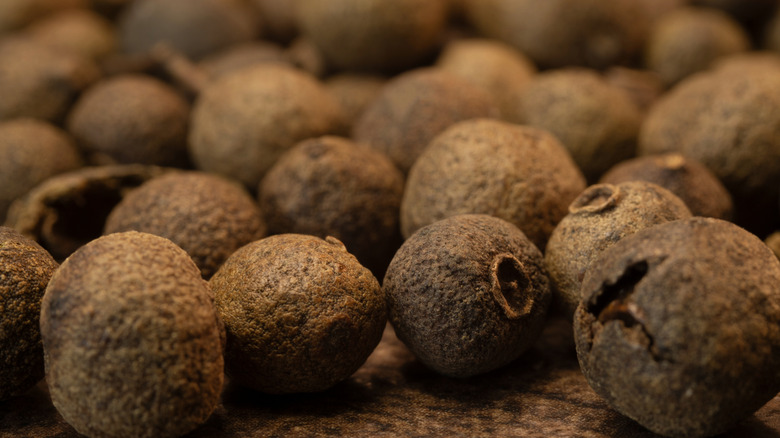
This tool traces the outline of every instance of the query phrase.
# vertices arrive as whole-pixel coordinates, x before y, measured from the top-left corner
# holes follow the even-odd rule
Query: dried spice
[[[281,46],[269,42],[261,41],[253,41],[251,42],[242,43],[232,45],[225,49],[214,53],[206,57],[197,64],[203,71],[203,72],[213,79],[217,79],[240,69],[257,64],[270,63],[278,63],[290,65],[292,62],[285,53]]]
[[[322,391],[347,378],[359,368],[377,345],[387,321],[385,304],[377,279],[353,257],[336,238],[323,239],[297,234],[285,234],[273,236],[248,244],[232,254],[210,281],[216,300],[216,304],[227,331],[226,371],[234,382],[266,393],[293,393]]]
[[[387,84],[387,79],[381,76],[365,74],[349,73],[344,73],[329,77],[325,82],[325,86],[338,101],[341,105],[344,116],[350,128],[381,93],[383,88]]]
[[[567,207],[585,188],[585,180],[566,150],[554,136],[540,129],[487,119],[478,119],[457,123],[436,137],[422,154],[409,173],[401,206],[401,233],[407,238],[420,228],[441,219],[459,214],[472,213],[489,214],[506,220],[521,229],[536,246],[542,249],[556,225],[567,213]]]
[[[223,336],[211,293],[198,269],[186,253],[167,239],[143,233],[127,232],[102,237],[82,247],[62,264],[48,284],[41,308],[41,327],[47,382],[53,403],[63,418],[81,434],[93,436],[177,437],[193,429],[206,420],[217,405],[223,382]]]
[[[66,50],[90,59],[99,60],[116,52],[118,44],[114,24],[97,13],[87,9],[75,9],[62,12],[37,21],[26,28],[24,34],[37,41],[59,50]]]
[[[219,176],[201,172],[175,172],[153,178],[127,194],[113,209],[105,221],[105,234],[132,230],[154,234],[169,239],[187,252],[193,259],[204,277],[208,278],[214,273],[229,255],[242,246],[264,236],[266,227],[259,207],[244,187],[237,183]]]
[[[342,241],[349,252],[380,277],[401,242],[400,229],[398,219],[404,181],[403,175],[384,154],[372,148],[337,137],[322,137],[302,142],[283,155],[263,180],[258,191],[261,206],[271,234],[296,233],[316,235],[322,238],[332,236]]]
[[[639,180],[650,182],[663,187],[676,195],[683,200],[693,215],[730,220],[733,213],[733,205],[731,196],[724,186],[711,171],[697,161],[675,153],[659,155],[652,155],[634,158],[617,164],[601,177],[600,183],[613,184],[619,184],[626,181]]]
[[[0,227],[0,334],[0,400],[4,401],[29,389],[44,377],[43,349],[40,332],[40,316],[41,302],[47,285],[58,265],[48,253],[33,241],[7,227]]]
[[[467,377],[487,372],[505,365],[515,359],[531,345],[541,332],[551,297],[549,282],[543,265],[542,254],[517,227],[503,220],[485,215],[459,215],[436,222],[419,230],[406,241],[393,258],[383,282],[383,290],[388,304],[389,318],[398,336],[423,364],[442,374],[455,377]]]
[[[780,386],[780,261],[756,236],[730,223],[712,218],[689,218],[651,227],[627,237],[602,253],[586,273],[582,288],[582,301],[575,314],[575,338],[580,365],[589,383],[613,408],[654,432],[668,436],[709,436],[721,433],[751,414],[776,395]]]
[[[599,254],[625,237],[645,228],[679,219],[691,217],[691,213],[682,200],[663,187],[644,181],[629,181],[618,184],[598,184],[589,187],[578,196],[569,207],[569,214],[558,223],[547,244],[545,251],[545,265],[549,274],[555,298],[555,306],[570,319],[580,301],[580,287],[586,271]]]

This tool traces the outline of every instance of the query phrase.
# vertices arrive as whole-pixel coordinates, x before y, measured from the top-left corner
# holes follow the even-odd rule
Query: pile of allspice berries
[[[387,323],[422,364],[443,375],[459,379],[495,370],[517,359],[536,340],[550,314],[570,319],[580,367],[590,386],[615,410],[664,436],[706,437],[725,432],[780,392],[780,226],[780,1],[771,0],[4,0],[0,2],[0,224],[0,370],[0,401],[7,402],[45,378],[56,411],[80,433],[90,437],[176,437],[198,428],[217,407],[225,379],[269,395],[324,391],[353,374],[377,346]]]

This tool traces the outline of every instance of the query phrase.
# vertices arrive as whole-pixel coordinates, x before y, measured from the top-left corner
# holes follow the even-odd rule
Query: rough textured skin
[[[341,105],[344,116],[350,128],[361,115],[381,93],[383,88],[387,84],[387,79],[381,76],[353,73],[342,73],[342,74],[331,76],[324,82],[327,88]]]
[[[171,86],[150,76],[140,75],[121,75],[104,80],[87,90],[75,104],[68,117],[68,129],[85,149],[102,157],[106,161],[125,164],[182,165],[188,162],[186,143],[190,106]]]
[[[634,156],[637,136],[642,118],[637,107],[623,91],[611,85],[595,71],[576,68],[572,69],[561,69],[538,75],[529,83],[516,103],[520,122],[546,130],[556,136],[567,149],[588,180],[594,183],[600,175],[616,163]]]
[[[259,199],[269,230],[269,234],[292,233],[311,234],[322,238],[333,236],[343,242],[349,252],[380,278],[401,242],[399,219],[400,204],[403,193],[404,177],[387,156],[372,148],[337,137],[322,137],[301,142],[282,157],[263,179],[259,189]]]
[[[253,41],[249,42],[236,44],[205,57],[198,65],[213,79],[217,79],[243,68],[257,64],[270,63],[274,62],[291,65],[293,63],[285,53],[282,47],[276,44],[264,41]]]
[[[482,34],[508,42],[535,61],[539,66],[547,68],[580,65],[596,68],[601,68],[625,62],[641,48],[649,25],[649,16],[641,13],[643,7],[635,0],[604,1],[600,0],[549,0],[542,2],[535,0],[467,0],[465,4],[467,20]]]
[[[237,179],[253,190],[257,187],[262,177],[285,151],[301,140],[328,134],[339,134],[343,129],[343,119],[338,102],[327,91],[322,84],[309,74],[282,65],[261,65],[240,70],[224,77],[211,84],[199,97],[193,109],[189,141],[189,146],[192,159],[200,169],[225,175]]]
[[[710,436],[720,433],[751,414],[776,395],[780,387],[780,262],[757,237],[730,223],[712,218],[692,218],[651,227],[626,238],[604,252],[586,273],[582,290],[583,300],[576,312],[574,328],[578,358],[588,382],[611,406],[654,432],[669,436]]]
[[[398,71],[419,65],[437,47],[446,24],[448,9],[447,0],[298,0],[296,11],[298,24],[302,33],[310,38],[322,52],[328,65],[340,70]]]
[[[14,119],[0,123],[0,154],[3,158],[0,162],[0,223],[4,221],[9,207],[14,200],[24,195],[44,180],[54,175],[81,167],[82,161],[74,142],[67,133],[48,123],[33,119]]]
[[[118,30],[123,51],[130,53],[145,53],[161,42],[166,43],[190,58],[197,59],[231,45],[253,39],[259,33],[258,24],[249,5],[237,0],[135,0],[125,8],[118,22]]]
[[[643,181],[630,181],[617,184],[598,184],[589,187],[578,196],[569,207],[569,214],[560,221],[550,237],[545,250],[545,265],[550,277],[556,307],[568,318],[572,317],[580,299],[580,289],[583,278],[590,264],[605,250],[620,240],[638,231],[658,224],[691,217],[691,213],[682,200],[666,189],[652,183]]]
[[[129,190],[138,186],[144,182],[169,170],[153,166],[131,165],[118,166],[86,167],[51,177],[32,189],[28,194],[12,203],[6,219],[6,225],[15,229],[29,238],[34,240],[51,253],[56,260],[62,261],[79,247],[100,236],[104,228],[105,221],[110,212],[121,200]]]
[[[585,180],[564,147],[551,134],[539,129],[494,120],[480,119],[458,123],[449,128],[437,137],[420,157],[409,173],[401,206],[401,228],[403,236],[409,238],[417,229],[446,217],[467,213],[489,214],[506,220],[521,229],[532,242],[542,249],[556,225],[567,213],[567,207],[585,188]]]
[[[393,258],[383,282],[383,289],[387,302],[390,321],[399,337],[423,364],[442,374],[455,377],[467,377],[487,372],[506,365],[528,349],[541,332],[551,297],[549,282],[543,265],[542,254],[520,230],[506,221],[486,215],[460,215],[443,220],[422,228],[407,240]]]
[[[101,237],[81,248],[63,263],[52,278],[43,299],[41,314],[41,329],[47,380],[53,403],[65,420],[81,433],[93,437],[177,437],[193,429],[206,420],[217,405],[223,382],[222,335],[211,292],[196,266],[185,252],[166,239],[148,234],[128,232]]]
[[[55,122],[61,121],[79,92],[97,80],[100,74],[95,64],[88,60],[73,54],[54,49],[30,39],[18,37],[8,37],[0,40],[0,115],[0,120],[12,118],[30,117]]]
[[[116,33],[112,22],[97,13],[87,9],[75,9],[62,12],[37,21],[25,29],[25,34],[42,43],[56,49],[70,51],[91,59],[98,60],[115,52],[118,45]]]
[[[727,220],[731,219],[733,212],[733,206],[731,195],[713,173],[699,162],[675,153],[639,157],[619,163],[612,168],[601,177],[600,183],[615,184],[636,180],[651,182],[665,188],[679,197],[687,206],[694,216],[712,217]]]
[[[716,59],[749,50],[751,46],[749,36],[737,21],[722,12],[708,8],[685,7],[677,9],[661,18],[654,26],[645,49],[645,64],[649,69],[657,72],[667,86],[671,86],[694,73],[705,70],[711,66]]]
[[[410,71],[396,77],[386,85],[380,95],[363,113],[354,126],[353,137],[356,141],[368,144],[387,154],[404,173],[408,172],[412,165],[435,136],[454,123],[464,120],[482,117],[498,117],[500,113],[498,108],[488,93],[463,79],[439,69],[426,68]]]
[[[4,401],[29,389],[44,377],[43,351],[40,332],[40,315],[41,301],[50,278],[58,266],[52,257],[41,247],[12,229],[0,226],[0,401]]]
[[[266,227],[259,206],[242,185],[218,176],[201,172],[175,172],[153,178],[127,194],[110,213],[105,224],[105,234],[133,230],[157,235],[169,239],[187,252],[199,268],[204,278],[209,278],[230,255],[240,247],[265,235]]]
[[[313,392],[324,390],[347,378],[360,367],[379,342],[387,320],[385,303],[377,279],[351,255],[337,239],[323,240],[312,236],[285,234],[273,236],[248,244],[234,253],[211,279],[210,284],[215,294],[217,307],[227,331],[226,370],[234,382],[266,393],[290,393]]]
[[[491,95],[501,111],[502,118],[511,122],[521,123],[521,119],[518,113],[517,103],[524,89],[531,81],[536,72],[536,68],[530,60],[523,54],[507,44],[495,40],[474,38],[455,40],[447,44],[436,62],[436,67],[456,75],[482,88]]]

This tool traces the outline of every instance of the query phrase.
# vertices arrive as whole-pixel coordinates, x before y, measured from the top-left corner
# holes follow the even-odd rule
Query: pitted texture
[[[711,436],[722,432],[751,414],[776,395],[780,387],[780,261],[756,236],[728,222],[707,218],[689,218],[651,227],[627,237],[602,253],[587,272],[582,287],[583,300],[576,312],[574,328],[577,351],[581,367],[591,387],[615,409],[653,431],[668,436]]]
[[[89,243],[66,260],[52,278],[44,296],[41,314],[41,325],[47,381],[54,405],[65,420],[81,433],[93,437],[133,436],[138,437],[176,437],[188,432],[206,420],[217,405],[223,382],[222,335],[211,292],[194,264],[185,252],[166,239],[148,234],[128,232],[103,237]]]
[[[569,214],[563,218],[552,233],[545,250],[545,263],[553,288],[555,305],[567,318],[571,318],[580,301],[580,285],[589,266],[599,254],[625,237],[643,229],[665,222],[691,217],[691,213],[683,201],[669,191],[652,183],[641,181],[630,181],[618,184],[598,184],[589,187],[574,200],[569,208]]]
[[[713,173],[699,162],[695,160],[676,153],[663,154],[639,157],[619,163],[601,176],[600,183],[613,184],[619,184],[627,181],[638,180],[650,182],[661,186],[670,191],[683,200],[694,216],[712,217],[727,220],[731,219],[733,212],[733,205],[731,195]]]
[[[439,42],[447,21],[448,0],[301,0],[297,2],[296,15],[301,32],[309,37],[322,53],[327,63],[335,69],[346,70],[398,71],[419,65],[434,50]]]
[[[489,214],[506,220],[520,228],[537,247],[542,248],[558,222],[566,215],[568,205],[585,187],[585,180],[566,150],[552,135],[540,129],[497,121],[481,119],[462,122],[452,126],[434,139],[410,171],[401,205],[401,233],[407,238],[418,229],[441,219],[458,214],[473,213]]]
[[[344,123],[339,104],[315,78],[301,71],[279,65],[263,65],[239,70],[216,81],[201,94],[194,107],[189,137],[191,158],[200,169],[238,179],[254,191],[261,179],[283,153],[299,141],[327,134],[339,134],[343,129]]]
[[[132,74],[113,77],[100,82],[86,91],[76,103],[68,117],[68,129],[86,150],[104,157],[110,162],[126,164],[134,163],[160,165],[177,165],[182,166],[188,162],[186,155],[186,140],[190,106],[174,89],[165,83],[150,76]]]
[[[519,123],[530,125],[549,131],[565,146],[590,183],[595,182],[600,175],[616,163],[634,156],[641,118],[639,110],[626,93],[609,83],[595,71],[578,68],[572,68],[543,73],[533,79],[516,102]]]
[[[36,384],[44,375],[43,351],[40,332],[40,316],[41,302],[47,285],[58,265],[48,253],[33,241],[6,227],[0,227],[0,401],[4,401],[27,390]]]
[[[129,192],[110,213],[105,224],[105,234],[132,230],[150,233],[169,239],[187,252],[199,268],[205,278],[210,277],[233,252],[242,246],[264,236],[266,227],[259,207],[243,186],[222,177],[201,172],[176,172],[153,178],[134,190]]]
[[[361,366],[379,342],[387,319],[385,305],[377,279],[351,255],[338,240],[331,238],[324,240],[311,236],[285,233],[248,244],[234,253],[210,280],[218,310],[227,330],[226,371],[236,383],[267,393],[294,393],[322,391],[347,378]]]
[[[37,185],[51,176],[81,167],[82,161],[73,139],[66,133],[53,125],[34,119],[14,119],[0,123],[0,156],[4,157],[0,163],[0,224],[4,221],[7,212],[12,202],[26,194]]]
[[[292,233],[311,234],[322,238],[333,236],[343,242],[349,252],[376,275],[381,276],[401,242],[399,222],[399,213],[404,181],[403,175],[385,155],[374,149],[337,137],[323,137],[305,141],[296,146],[281,158],[262,181],[259,192],[260,203],[269,228],[269,234]]]
[[[410,71],[396,77],[385,86],[381,93],[354,124],[353,137],[356,141],[368,144],[388,155],[403,172],[407,173],[413,164],[434,137],[451,125],[462,120],[485,117],[498,117],[500,113],[498,108],[489,94],[475,85],[450,73],[437,69],[428,68]]]
[[[467,377],[487,372],[508,364],[529,348],[541,332],[551,297],[549,282],[543,265],[542,254],[517,227],[503,220],[485,215],[459,215],[435,223],[421,229],[407,240],[393,258],[383,282],[383,289],[388,304],[389,318],[398,336],[423,364],[442,374],[455,377]]]

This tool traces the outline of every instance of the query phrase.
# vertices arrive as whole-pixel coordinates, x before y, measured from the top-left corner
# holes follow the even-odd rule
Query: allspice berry
[[[0,3],[0,34],[9,33],[17,30],[47,15],[63,10],[74,8],[81,8],[87,6],[87,0],[5,0]]]
[[[40,332],[40,316],[41,302],[47,285],[58,265],[46,251],[33,241],[8,227],[0,227],[0,334],[0,394],[0,402],[22,393],[36,384],[44,375],[43,351]]]
[[[691,217],[691,213],[682,200],[666,189],[650,182],[640,181],[629,181],[618,184],[599,184],[590,186],[577,197],[569,207],[569,213],[558,224],[550,237],[545,250],[545,263],[552,285],[557,309],[570,319],[580,301],[580,287],[586,271],[599,254],[625,237],[645,228],[675,220]]]
[[[69,51],[84,57],[95,60],[100,60],[114,53],[118,47],[116,32],[113,23],[99,14],[88,9],[74,9],[58,13],[37,21],[26,28],[23,32],[31,38],[55,49]]]
[[[130,74],[112,77],[99,82],[87,90],[75,104],[68,118],[68,129],[85,149],[96,156],[93,160],[102,164],[127,164],[134,163],[160,165],[183,166],[188,162],[186,144],[190,106],[176,90],[162,81],[147,75]]]
[[[320,0],[298,0],[296,6],[297,22],[302,34],[308,36],[324,55],[327,64],[337,70],[355,70],[385,72],[396,72],[419,65],[434,51],[441,38],[447,20],[448,10],[447,0],[330,0],[324,2]]]
[[[340,104],[347,124],[349,128],[359,119],[362,114],[373,102],[381,93],[387,82],[385,77],[376,75],[355,73],[344,73],[331,76],[323,82],[327,88]]]
[[[251,40],[259,34],[258,23],[250,6],[240,0],[135,0],[125,7],[118,22],[120,41],[123,51],[131,54],[149,52],[157,43],[165,43],[192,59],[196,60],[230,45]]]
[[[3,158],[0,162],[0,224],[4,221],[8,210],[12,202],[26,194],[41,182],[54,175],[79,168],[83,163],[74,141],[68,134],[55,126],[41,120],[29,119],[13,119],[0,123],[0,154]]]
[[[264,236],[266,228],[260,208],[243,186],[238,183],[216,175],[195,171],[168,173],[152,179],[131,191],[115,206],[105,221],[105,234],[133,230],[153,234],[169,239],[187,252],[199,268],[205,278],[210,277],[230,254],[242,246]]]
[[[265,177],[258,190],[261,207],[267,221],[270,234],[291,233],[311,234],[324,238],[331,235],[343,242],[349,252],[379,277],[402,242],[398,218],[404,183],[404,176],[384,154],[368,146],[356,144],[345,138],[327,136],[302,142],[283,155]]]
[[[436,137],[422,154],[409,173],[401,206],[401,231],[407,239],[417,230],[438,220],[459,214],[474,213],[488,214],[504,219],[521,229],[532,242],[542,249],[557,223],[566,215],[568,206],[585,188],[585,180],[563,145],[552,135],[540,129],[487,119],[476,119],[455,124]]]
[[[780,261],[756,236],[726,221],[708,218],[689,218],[651,227],[627,237],[602,253],[586,273],[582,287],[582,301],[575,314],[574,329],[578,357],[583,372],[591,387],[615,409],[656,433],[668,436],[704,437],[722,433],[775,397],[780,386]]]
[[[710,170],[697,161],[676,153],[643,156],[624,161],[614,166],[601,177],[600,183],[613,184],[619,184],[627,181],[638,180],[650,182],[663,187],[678,196],[687,206],[694,216],[712,217],[727,220],[732,219],[733,207],[731,196],[724,186]]]
[[[541,251],[516,227],[501,219],[485,215],[459,215],[436,222],[419,230],[405,242],[393,258],[383,282],[383,289],[388,304],[389,318],[397,335],[423,364],[442,374],[454,377],[467,377],[487,372],[508,364],[529,348],[541,332],[551,297],[548,278],[544,269]]]
[[[645,63],[648,69],[658,72],[665,85],[669,87],[694,73],[708,69],[717,59],[749,50],[751,45],[748,35],[738,22],[723,12],[709,8],[683,7],[663,16],[654,26],[649,36],[645,52]]]
[[[47,381],[53,404],[64,419],[80,433],[89,436],[178,437],[190,431],[206,420],[217,405],[223,384],[223,335],[208,285],[188,255],[167,239],[143,233],[127,232],[102,237],[82,247],[62,264],[50,281],[43,299],[41,311],[41,326]]]
[[[269,237],[249,244],[236,251],[209,281],[216,297],[216,305],[227,330],[226,371],[233,382],[267,393],[298,393],[324,390],[347,378],[361,366],[379,342],[386,323],[386,308],[379,284],[375,277],[354,258],[336,238],[323,239],[297,234],[284,234]]]
[[[358,142],[367,144],[378,149],[389,156],[404,173],[408,172],[412,165],[434,137],[451,125],[460,121],[475,118],[497,117],[501,114],[492,97],[485,91],[463,79],[439,69],[426,68],[409,71],[394,78],[385,86],[381,93],[365,111],[355,124],[353,130],[353,138]]]
[[[245,68],[216,80],[201,93],[193,108],[189,136],[189,151],[194,162],[199,169],[235,178],[254,190],[264,175],[284,152],[300,141],[328,134],[338,134],[344,131],[344,123],[339,104],[318,80],[307,73],[286,66],[269,64]]]
[[[596,182],[600,175],[616,163],[635,156],[636,140],[642,118],[638,109],[625,92],[610,84],[597,72],[580,68],[570,68],[551,71],[537,75],[525,88],[522,94],[515,103],[517,114],[521,123],[547,130],[561,141],[590,182]]]
[[[270,42],[260,40],[243,43],[235,44],[214,53],[202,59],[198,65],[209,78],[217,79],[240,69],[257,64],[270,63],[278,63],[291,65],[293,63],[286,54],[281,46]]]

